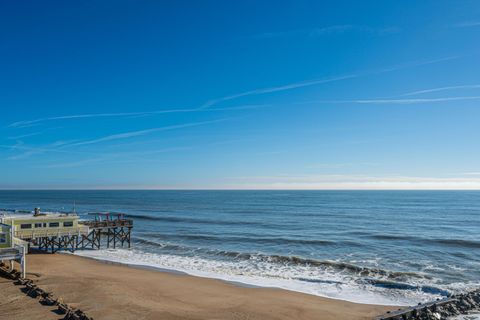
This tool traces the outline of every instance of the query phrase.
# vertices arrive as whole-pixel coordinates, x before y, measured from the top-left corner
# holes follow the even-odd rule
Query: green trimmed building
[[[24,239],[33,239],[41,237],[45,237],[71,235],[85,233],[88,228],[78,224],[79,216],[70,214],[48,213],[50,214],[28,215],[13,215],[2,218],[2,223],[13,227],[13,234],[15,238]]]

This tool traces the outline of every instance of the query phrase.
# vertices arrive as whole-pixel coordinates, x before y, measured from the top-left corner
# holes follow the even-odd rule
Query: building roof
[[[2,212],[0,212],[0,217],[3,221],[12,219],[17,221],[22,220],[40,220],[61,219],[61,220],[68,219],[79,219],[78,215],[74,214],[58,213],[47,213],[45,212],[40,215],[35,216],[32,214],[7,214],[1,215]]]

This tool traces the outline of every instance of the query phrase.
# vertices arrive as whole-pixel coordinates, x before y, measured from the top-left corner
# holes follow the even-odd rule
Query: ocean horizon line
[[[373,188],[357,189],[342,189],[340,188],[336,189],[332,188],[326,189],[295,189],[265,188],[213,188],[0,188],[0,191],[480,191],[480,188],[472,189],[465,188],[463,189],[452,189],[430,188],[413,188],[409,189],[395,188],[389,188],[377,189]]]

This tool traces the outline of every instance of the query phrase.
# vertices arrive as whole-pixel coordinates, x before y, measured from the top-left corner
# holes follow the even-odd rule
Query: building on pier
[[[11,215],[0,217],[0,222],[11,226],[13,229],[12,235],[16,238],[29,241],[45,237],[56,237],[87,234],[89,227],[79,224],[79,218],[76,214],[58,213],[41,213],[37,207],[34,214]]]
[[[83,249],[100,249],[104,245],[108,248],[125,247],[131,248],[131,231],[133,227],[133,220],[125,218],[123,214],[99,213],[95,214],[95,220],[81,220],[76,213],[42,213],[38,207],[33,211],[0,210],[0,262],[9,262],[11,270],[15,261],[20,264],[22,277],[26,275],[26,263],[25,256],[31,247],[47,252],[66,251],[73,251]]]
[[[34,212],[25,213],[29,211],[0,212],[0,223],[10,227],[9,237],[14,240],[28,242],[28,248],[34,247],[40,250],[50,252],[63,251],[67,250],[73,252],[80,249],[100,249],[102,244],[109,248],[124,247],[125,244],[129,249],[131,246],[131,231],[133,227],[133,220],[125,218],[123,214],[115,213],[95,213],[95,220],[80,220],[80,217],[75,213],[42,213],[39,208],[35,208]]]

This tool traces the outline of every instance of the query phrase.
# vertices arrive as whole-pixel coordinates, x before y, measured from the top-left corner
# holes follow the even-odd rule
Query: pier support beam
[[[125,227],[121,226],[123,227],[107,228],[104,232],[106,233],[107,237],[107,248],[111,247],[116,248],[118,243],[119,243],[121,247],[124,247],[125,243],[126,243],[129,249],[131,246],[131,231],[132,227]]]
[[[80,249],[101,249],[102,243],[102,233],[106,238],[103,243],[108,248],[116,248],[118,246],[131,248],[131,233],[133,226],[133,221],[130,219],[120,219],[101,221],[82,221],[81,223],[88,228],[88,233],[61,235],[37,237],[28,241],[37,246],[39,250],[53,253],[66,250],[73,252]]]

